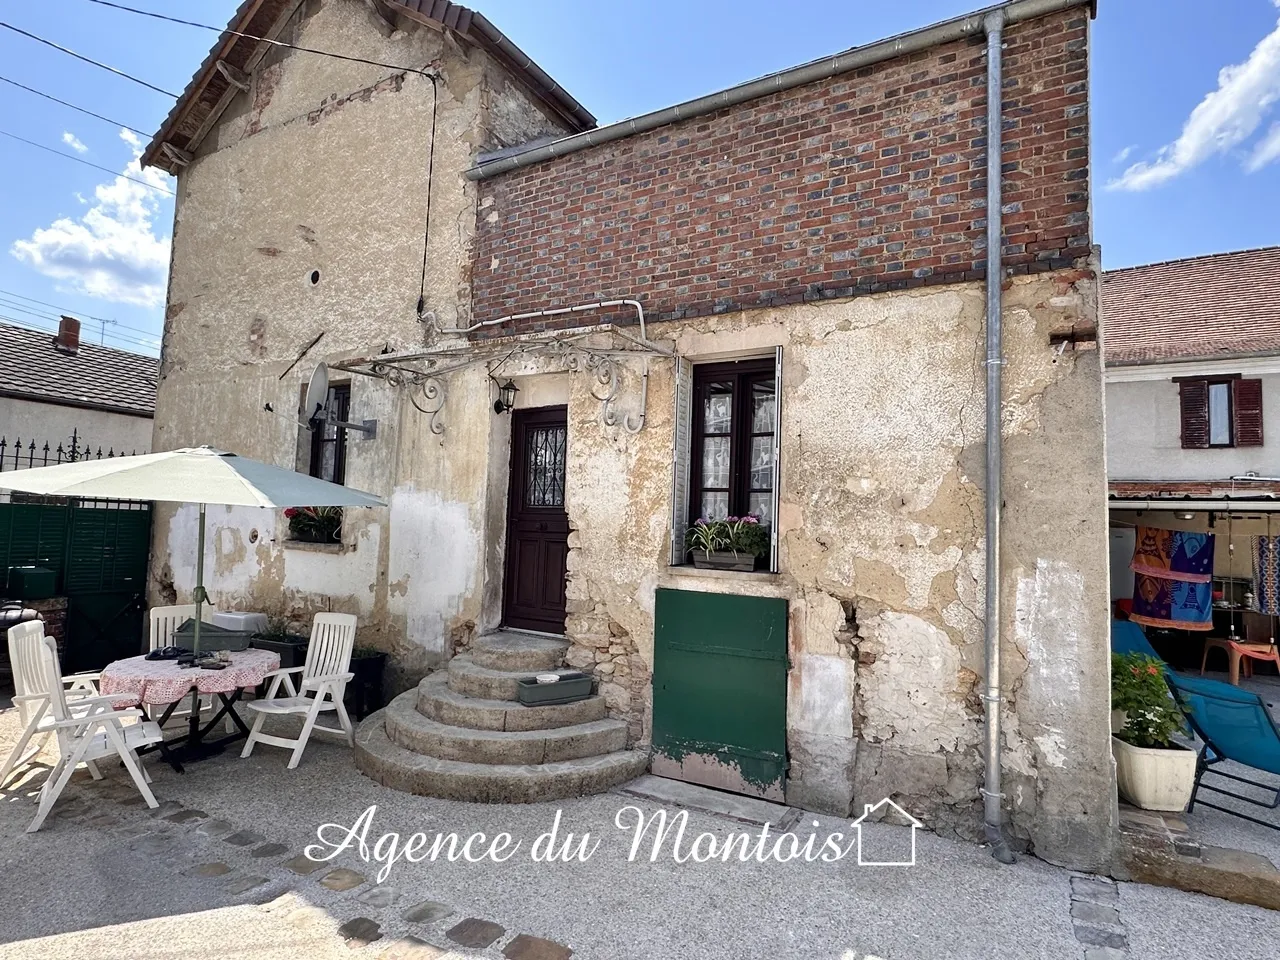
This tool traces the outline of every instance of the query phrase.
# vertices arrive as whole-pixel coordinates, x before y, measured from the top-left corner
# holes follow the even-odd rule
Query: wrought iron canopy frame
[[[442,437],[446,429],[442,415],[447,401],[446,376],[463,369],[484,363],[492,377],[510,360],[542,356],[561,361],[566,371],[587,373],[595,379],[590,393],[600,403],[599,422],[606,426],[620,425],[631,434],[644,428],[650,358],[657,357],[675,359],[674,351],[620,329],[611,323],[583,329],[513,336],[459,344],[410,353],[390,353],[331,363],[329,368],[380,379],[401,390],[416,409],[430,417],[429,430]],[[643,358],[640,414],[620,415],[615,405],[620,386],[619,361],[631,358]],[[594,342],[604,336],[609,337],[606,345]]]

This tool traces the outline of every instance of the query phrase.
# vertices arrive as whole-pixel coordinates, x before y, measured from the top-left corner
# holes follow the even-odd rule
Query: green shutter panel
[[[1232,382],[1235,446],[1263,446],[1262,380],[1258,379],[1239,379]]]
[[[693,373],[692,364],[684,358],[675,358],[675,387],[673,471],[671,529],[671,565],[680,565],[687,562],[685,543],[689,512],[689,493],[693,383]]]
[[[1210,430],[1209,423],[1209,392],[1207,382],[1200,380],[1189,380],[1180,382],[1181,434],[1181,446],[1185,449],[1200,449],[1209,447]]]

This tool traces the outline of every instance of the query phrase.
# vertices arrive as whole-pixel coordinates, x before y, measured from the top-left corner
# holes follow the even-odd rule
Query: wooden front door
[[[565,501],[567,430],[567,408],[562,406],[514,411],[511,463],[511,480],[508,501],[508,540],[504,595],[504,624],[510,627],[562,634],[565,626],[565,598],[568,522]]]

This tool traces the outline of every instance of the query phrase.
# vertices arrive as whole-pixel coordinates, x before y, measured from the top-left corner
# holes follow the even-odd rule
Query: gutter
[[[1002,167],[1003,83],[1002,54],[1005,11],[997,7],[985,15],[983,26],[987,37],[986,192],[986,313],[985,546],[985,621],[984,626],[985,680],[982,698],[984,705],[984,784],[980,790],[984,808],[984,832],[994,858],[1007,865],[1015,861],[1003,834],[1003,809],[1001,739],[1001,710],[1003,706],[1000,645],[1002,618],[1001,564],[1002,488],[1002,284],[1003,276]]]
[[[478,164],[464,172],[469,180],[484,180],[514,170],[716,111],[871,65],[969,37],[983,35],[985,18],[994,13],[1001,13],[1006,26],[1079,6],[1088,5],[1091,17],[1096,16],[1096,0],[1009,0],[965,16],[906,33],[773,74],[703,97],[627,120],[553,141],[517,154],[487,160],[481,154]]]

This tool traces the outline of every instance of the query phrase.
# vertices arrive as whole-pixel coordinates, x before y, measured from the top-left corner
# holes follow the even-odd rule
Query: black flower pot
[[[387,656],[384,651],[363,651],[352,655],[350,670],[355,676],[347,685],[344,701],[351,716],[355,719],[359,720],[384,706],[383,687],[383,677]]]

